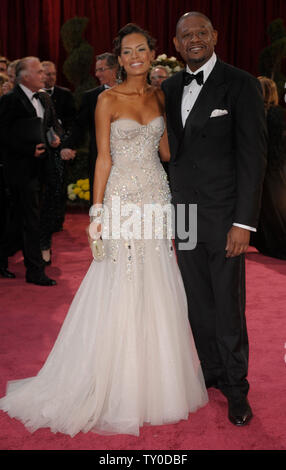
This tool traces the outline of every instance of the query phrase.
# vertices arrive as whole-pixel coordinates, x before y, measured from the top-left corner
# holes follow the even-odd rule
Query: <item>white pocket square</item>
[[[214,110],[213,110],[210,116],[210,118],[223,116],[224,115],[228,114],[228,111],[226,110],[216,109]]]

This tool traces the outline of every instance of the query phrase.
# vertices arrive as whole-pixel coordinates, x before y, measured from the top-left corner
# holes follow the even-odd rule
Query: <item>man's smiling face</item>
[[[189,66],[192,71],[196,70],[206,63],[210,58],[214,52],[214,48],[217,42],[217,32],[213,29],[211,25],[204,17],[197,15],[191,15],[181,19],[178,25],[176,35],[174,42],[176,49],[180,54],[184,60]]]

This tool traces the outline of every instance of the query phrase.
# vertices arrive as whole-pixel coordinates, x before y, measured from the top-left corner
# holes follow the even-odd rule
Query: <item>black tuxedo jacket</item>
[[[25,184],[30,180],[39,176],[41,163],[41,159],[34,157],[35,147],[35,143],[29,143],[14,136],[13,131],[18,121],[21,122],[26,119],[36,118],[37,115],[34,107],[18,84],[12,91],[7,94],[2,96],[0,100],[0,140],[4,155],[4,162],[9,181],[19,183]],[[51,127],[55,128],[56,132],[60,133],[60,130],[51,100],[47,93],[41,91],[40,96],[41,102],[45,110],[43,122],[43,135]],[[49,149],[48,141],[45,146]]]
[[[89,136],[89,147],[88,170],[91,192],[92,194],[95,166],[97,155],[95,120],[95,110],[99,94],[106,90],[103,85],[83,93],[81,107],[72,128],[71,134],[63,141],[62,148],[67,148],[76,149],[82,144],[87,133]]]
[[[90,156],[91,160],[96,159],[97,153],[96,141],[95,120],[95,109],[97,102],[99,94],[105,90],[105,86],[100,86],[96,88],[83,93],[82,98],[81,106],[78,114],[73,125],[71,135],[67,137],[64,142],[62,148],[70,148],[74,149],[79,147],[82,143],[87,132],[88,132],[90,139]]]
[[[173,204],[197,204],[198,241],[225,237],[233,222],[253,227],[257,225],[266,158],[266,131],[264,107],[259,80],[248,73],[226,64],[218,59],[214,68],[205,83],[183,128],[181,116],[181,102],[183,90],[183,72],[178,73],[163,82],[162,87],[165,94],[168,136],[171,153],[169,173]],[[214,110],[222,110],[225,114],[218,117],[210,117]]]
[[[60,120],[64,129],[66,132],[71,131],[74,120],[76,116],[76,111],[75,102],[72,94],[70,90],[66,88],[58,86],[54,86],[54,89],[51,98],[55,108],[57,116]]]

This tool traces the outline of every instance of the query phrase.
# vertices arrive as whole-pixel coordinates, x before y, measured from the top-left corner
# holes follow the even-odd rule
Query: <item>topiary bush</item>
[[[261,53],[259,59],[259,70],[260,74],[268,77],[275,81],[278,89],[279,97],[283,96],[286,78],[282,71],[283,63],[286,58],[286,31],[282,19],[277,19],[269,24],[268,32],[270,39],[270,45],[265,48]]]
[[[65,22],[61,29],[61,36],[64,47],[68,55],[63,65],[63,72],[69,82],[73,85],[74,91],[74,96],[77,107],[79,108],[81,101],[82,93],[87,90],[94,88],[98,85],[97,81],[90,73],[94,58],[94,48],[84,39],[84,33],[88,25],[89,19],[84,17],[74,17]],[[67,184],[74,183],[79,179],[85,179],[88,175],[88,137],[81,148],[77,150],[77,155],[75,159],[69,162],[67,170]]]

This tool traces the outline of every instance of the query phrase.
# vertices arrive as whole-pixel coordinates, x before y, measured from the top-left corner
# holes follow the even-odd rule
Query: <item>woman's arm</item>
[[[104,196],[105,189],[112,165],[112,161],[110,153],[110,135],[111,113],[111,100],[109,95],[104,92],[99,95],[96,107],[95,114],[96,138],[98,153],[96,163],[94,176],[93,197],[93,204],[102,204]]]
[[[165,98],[164,94],[161,90],[157,90],[156,93],[160,108],[162,114],[163,114],[165,122],[165,130],[159,144],[159,152],[161,160],[166,162],[170,161],[170,152],[168,140],[167,127],[166,123],[165,106]]]
[[[165,130],[162,137],[160,141],[159,147],[159,151],[160,157],[162,161],[166,162],[170,161],[170,152],[168,140],[167,128],[165,126]],[[166,124],[166,119],[165,122]]]

